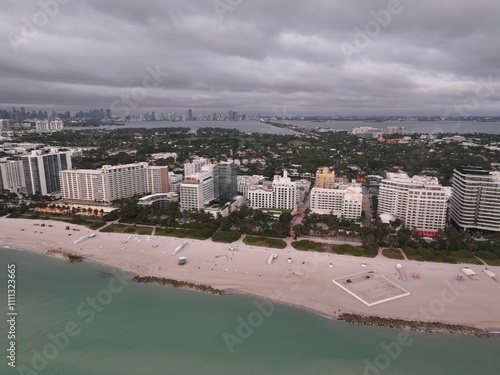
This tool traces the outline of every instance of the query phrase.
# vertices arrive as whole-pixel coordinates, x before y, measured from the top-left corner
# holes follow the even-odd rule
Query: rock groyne
[[[140,277],[142,276],[134,276],[133,280],[140,283],[157,283],[161,285],[165,285],[170,286],[177,288],[185,288],[197,290],[214,294],[225,295],[225,290],[217,289],[207,285],[191,283],[191,282],[180,281],[172,279],[149,276]]]
[[[458,324],[450,324],[438,322],[411,321],[407,320],[390,318],[385,318],[374,316],[368,316],[348,313],[344,313],[339,315],[338,319],[352,324],[367,325],[400,329],[409,329],[414,331],[429,332],[444,332],[456,334],[482,336],[488,335],[488,332],[482,329]]]
[[[72,254],[62,250],[51,249],[46,252],[47,255],[58,255],[63,257],[67,259],[69,262],[74,263],[80,262],[86,259],[82,256]]]

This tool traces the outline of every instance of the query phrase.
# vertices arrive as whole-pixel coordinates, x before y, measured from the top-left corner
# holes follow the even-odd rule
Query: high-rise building
[[[176,174],[172,172],[169,172],[169,178],[170,192],[179,193],[180,189],[180,185],[184,179],[184,176],[181,174]]]
[[[196,173],[200,172],[202,167],[206,165],[210,164],[210,160],[205,158],[196,157],[192,162],[188,162],[184,164],[184,175],[186,178]]]
[[[237,194],[238,190],[237,179],[238,165],[233,163],[225,162],[221,162],[214,167],[214,176],[215,198],[221,200],[232,201]]]
[[[40,121],[36,121],[36,130],[42,132],[59,131],[64,130],[64,123],[63,121],[59,119],[49,121],[47,120]]]
[[[61,191],[60,179],[59,172],[72,168],[71,159],[71,152],[59,152],[55,149],[51,149],[49,153],[42,150],[35,150],[29,155],[22,156],[22,160],[26,186],[26,190],[27,194],[33,194],[38,193],[46,195]]]
[[[144,162],[140,163],[112,166],[107,165],[97,170],[68,170],[60,172],[61,184],[61,194],[63,198],[76,200],[93,201],[97,201],[109,203],[116,200],[129,198],[135,195],[142,195],[148,192],[149,189],[156,191],[162,190],[162,186],[158,187],[156,183],[161,183],[161,176],[162,170],[154,169],[152,173],[148,173],[148,164]]]
[[[436,177],[418,176],[414,176],[411,178],[405,173],[387,173],[386,178],[381,181],[379,190],[378,207],[379,215],[388,214],[403,221],[406,226],[414,230],[430,235],[445,227],[448,203],[451,193],[450,188],[441,187]]]
[[[215,199],[214,176],[213,165],[209,164],[202,167],[200,172],[187,176],[185,180],[180,185],[180,204],[182,210],[198,209],[202,209],[212,201]]]
[[[452,182],[452,196],[450,202],[450,219],[458,226],[465,230],[470,229],[474,229],[492,231],[500,231],[500,173],[496,172],[490,172],[478,166],[459,165],[454,170]]]
[[[192,109],[188,109],[188,113],[187,118],[190,122],[191,121],[193,120],[193,113]]]
[[[26,190],[26,185],[22,161],[0,161],[0,190],[7,190],[13,193],[24,193]]]
[[[274,208],[281,209],[290,210],[294,210],[296,207],[296,184],[288,177],[286,169],[283,173],[283,177],[275,175],[272,185],[274,196]]]
[[[146,190],[152,194],[165,193],[169,193],[170,191],[169,175],[168,166],[148,166],[146,169],[146,180],[147,186]]]
[[[286,169],[282,176],[276,175],[271,183],[267,182],[267,184],[261,185],[254,185],[248,186],[248,194],[249,206],[253,208],[273,208],[285,210],[294,210],[297,205],[297,184],[289,178]]]
[[[316,173],[316,180],[315,187],[325,189],[334,189],[335,185],[335,173],[332,171],[327,167],[323,167],[322,169],[318,169]]]
[[[248,195],[250,187],[259,185],[259,184],[265,180],[265,176],[255,175],[253,176],[237,176],[237,191],[240,193],[247,199],[249,198],[249,195]]]

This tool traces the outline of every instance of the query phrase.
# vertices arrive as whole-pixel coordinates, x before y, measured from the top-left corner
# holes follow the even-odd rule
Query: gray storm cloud
[[[269,112],[278,107],[290,114],[443,114],[475,93],[487,81],[490,95],[477,101],[477,114],[500,114],[500,22],[500,3],[496,0],[414,0],[367,1],[303,0],[209,0],[132,1],[106,0],[9,0],[4,2],[0,20],[0,108],[23,106],[28,109],[69,110],[108,108],[118,99],[140,89],[148,94],[137,105],[134,112],[184,110],[189,107],[197,111],[215,111],[233,109],[246,113]],[[166,77],[152,87],[143,88],[148,68],[159,64]]]

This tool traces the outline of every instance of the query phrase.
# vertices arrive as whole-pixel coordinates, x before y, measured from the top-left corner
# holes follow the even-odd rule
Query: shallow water
[[[356,326],[324,318],[293,307],[264,303],[251,297],[234,295],[220,296],[147,284],[138,284],[130,281],[131,276],[122,277],[120,272],[98,264],[86,263],[71,264],[61,260],[31,253],[0,249],[0,333],[0,346],[5,354],[7,347],[7,264],[16,263],[16,308],[18,313],[16,324],[17,369],[8,367],[4,355],[0,364],[0,374],[122,374],[336,374],[428,374],[451,375],[471,373],[499,374],[500,337],[481,338],[442,334],[407,333],[397,330]]]

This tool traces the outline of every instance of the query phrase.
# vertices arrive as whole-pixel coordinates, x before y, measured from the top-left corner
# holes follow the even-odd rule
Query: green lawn
[[[354,256],[373,257],[377,256],[378,252],[378,246],[354,246],[347,244],[338,245],[332,244],[330,247],[331,252],[338,254],[349,255]]]
[[[100,232],[109,233],[123,233],[143,235],[151,235],[153,230],[153,228],[151,227],[147,227],[131,225],[119,224],[111,224],[101,229]]]
[[[465,250],[454,251],[438,250],[430,248],[425,248],[415,249],[406,247],[403,251],[410,260],[425,261],[447,263],[457,264],[458,263],[468,263],[481,265],[483,263],[478,259],[476,258],[472,252]]]
[[[213,234],[212,239],[212,241],[217,242],[227,243],[231,243],[236,241],[240,239],[241,235],[241,232],[237,231],[226,231],[218,230]]]
[[[325,244],[308,240],[299,240],[291,243],[292,247],[293,247],[298,250],[306,251],[310,251],[323,252],[330,250],[327,244]]]
[[[375,257],[378,253],[377,246],[354,246],[347,244],[330,244],[322,243],[306,240],[292,241],[292,245],[296,250],[309,251],[324,252],[356,256]]]
[[[477,256],[489,265],[492,266],[500,266],[500,258],[497,257],[497,255],[491,252],[487,251],[480,251],[476,252]]]
[[[243,240],[244,243],[248,245],[263,247],[268,247],[272,248],[283,249],[287,246],[286,242],[280,239],[272,238],[261,236],[249,236],[247,235]]]
[[[181,238],[188,238],[192,239],[205,240],[211,237],[213,233],[213,229],[209,228],[199,229],[188,228],[190,229],[176,228],[163,228],[157,227],[155,233],[156,235],[161,236],[165,236]]]

